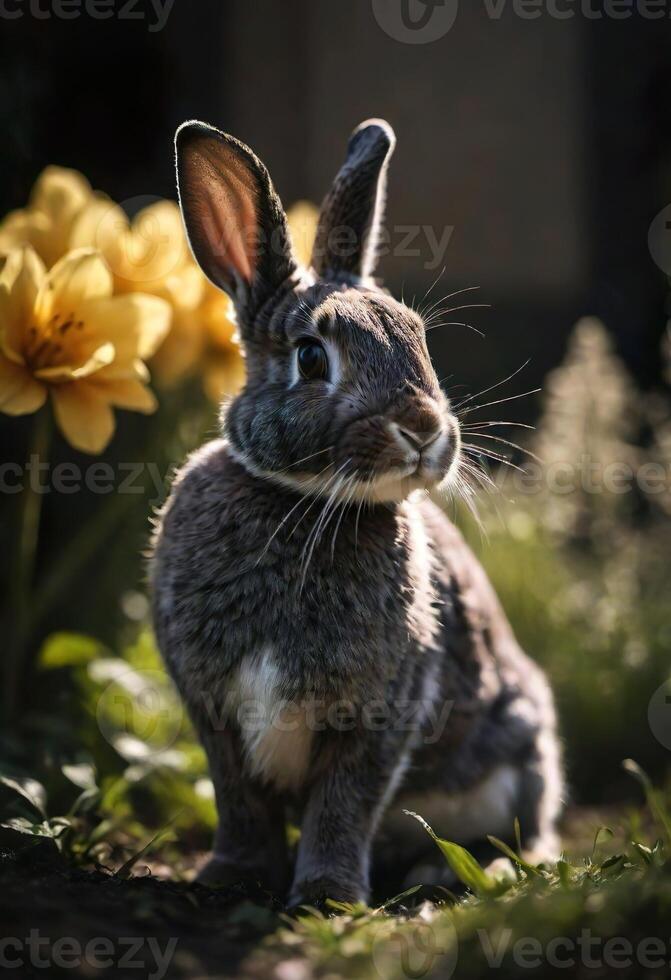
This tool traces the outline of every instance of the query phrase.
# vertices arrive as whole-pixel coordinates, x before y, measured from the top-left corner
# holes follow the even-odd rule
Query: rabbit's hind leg
[[[466,847],[484,868],[503,856],[488,840],[488,835],[497,837],[516,849],[515,818],[519,820],[522,857],[533,863],[551,862],[559,857],[559,842],[555,826],[561,802],[561,777],[557,752],[538,753],[521,765],[500,765],[477,785],[461,793],[438,791],[402,794],[392,803],[381,829],[378,865],[384,866],[385,852],[394,853],[398,868],[401,840],[406,858],[402,886],[406,888],[419,884],[455,888],[458,883],[442,854],[420,824],[404,814],[404,810],[416,812],[426,820],[438,836]]]

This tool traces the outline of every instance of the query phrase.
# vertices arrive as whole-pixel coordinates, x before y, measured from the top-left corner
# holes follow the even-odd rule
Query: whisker
[[[367,507],[369,502],[367,496],[370,491],[375,474],[371,473],[367,480],[361,496],[357,513],[355,525],[355,554],[358,560],[358,538],[359,526],[362,509],[365,504]]]
[[[468,396],[460,403],[460,407],[477,398],[492,391],[511,380],[525,368],[530,362],[531,358],[528,358],[525,362],[509,375],[505,378],[488,387]]]
[[[540,387],[519,394],[494,401],[473,406],[465,409],[465,413],[466,413],[508,402],[538,393],[542,390]],[[454,410],[457,415],[462,411],[460,407]]]
[[[318,492],[312,499],[309,506],[303,514],[299,518],[289,535],[287,540],[291,539],[301,523],[313,507],[316,502],[320,499],[320,495]],[[322,489],[322,495],[326,493],[327,489],[331,486],[337,476],[338,471],[337,471],[328,477]]]
[[[346,511],[350,505],[352,500],[352,495],[355,489],[356,477],[352,475],[346,480],[346,494],[345,498],[342,502],[340,513],[336,523],[332,539],[331,548],[331,563],[334,564],[336,538]]]
[[[445,273],[446,269],[445,265],[442,270],[438,275],[431,285],[427,290],[420,304],[426,301],[426,300],[439,281]]]
[[[309,535],[304,546],[302,556],[302,569],[299,595],[303,589],[308,568],[321,531],[325,529],[332,515],[335,501],[337,504],[337,496],[344,482],[340,474],[350,461],[348,457],[334,474],[335,482],[326,502]]]
[[[287,521],[298,508],[303,503],[309,498],[302,496],[299,500],[289,511],[279,523],[277,527],[269,539],[267,543],[253,567],[256,568],[267,552],[276,536]],[[328,469],[328,464],[322,471],[311,478],[310,482],[316,482],[321,475]],[[295,531],[298,525],[297,524],[293,531]]]
[[[474,332],[484,339],[486,339],[485,333],[472,325],[470,323],[458,321],[442,321],[438,323],[432,323],[425,328],[427,333],[435,329],[442,327],[454,325],[466,327]]]
[[[332,451],[333,446],[330,446],[317,451],[290,464],[282,470],[274,471],[274,475],[282,475],[292,468],[301,464],[317,456],[326,452]]]
[[[463,434],[473,436],[477,438],[487,439],[504,444],[521,452],[527,455],[542,465],[543,461],[532,451],[516,443],[501,437],[481,432],[473,433],[465,429],[462,430]]]
[[[487,539],[487,533],[483,522],[477,509],[475,501],[473,488],[468,484],[464,478],[458,476],[455,482],[455,487],[458,491],[458,499],[462,500],[474,519],[479,529],[481,536]]]
[[[472,309],[488,309],[492,308],[492,304],[488,303],[475,303],[473,304],[463,304],[443,309],[436,309],[435,314],[438,316],[442,316],[463,310]],[[431,314],[430,314],[427,321],[429,324],[431,321]]]
[[[470,286],[453,291],[453,292],[443,296],[436,300],[419,313],[424,320],[428,317],[442,304],[458,295],[471,291],[477,290],[481,288],[480,286]]]
[[[495,461],[500,462],[525,475],[524,469],[513,463],[506,457],[492,450],[466,443],[462,444],[462,450],[472,455],[475,453]]]
[[[469,429],[477,429],[490,427],[507,426],[514,426],[524,428],[530,430],[535,430],[536,426],[520,422],[510,421],[501,421],[477,422],[469,423]]]
[[[473,460],[466,460],[462,459],[459,464],[465,471],[476,478],[481,486],[486,489],[498,490],[499,489],[494,481],[484,467],[478,466],[477,462]]]

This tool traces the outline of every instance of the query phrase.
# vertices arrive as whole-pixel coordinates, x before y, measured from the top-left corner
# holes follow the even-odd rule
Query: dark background
[[[659,343],[665,324],[666,277],[651,259],[647,242],[651,220],[670,201],[671,23],[669,19],[586,17],[521,19],[508,4],[499,19],[488,18],[484,3],[462,2],[452,30],[434,43],[411,45],[393,40],[381,29],[368,0],[198,0],[176,0],[163,31],[150,31],[157,19],[150,3],[135,3],[131,19],[47,18],[49,0],[41,0],[42,15],[0,19],[0,113],[3,135],[0,212],[22,204],[40,170],[50,162],[82,169],[95,187],[124,202],[142,195],[174,196],[171,138],[176,126],[187,117],[203,118],[249,142],[267,163],[286,205],[303,196],[320,201],[343,154],[348,132],[362,119],[375,114],[389,119],[399,136],[389,187],[388,225],[455,226],[445,259],[435,270],[425,268],[431,253],[409,258],[386,256],[380,269],[392,289],[421,297],[445,265],[436,296],[467,286],[480,285],[479,301],[493,303],[493,311],[473,311],[472,322],[488,334],[485,342],[464,328],[448,327],[430,336],[440,375],[455,374],[460,382],[481,387],[532,358],[527,374],[531,388],[560,357],[567,334],[578,316],[594,312],[603,318],[642,385],[656,384],[660,373]]]

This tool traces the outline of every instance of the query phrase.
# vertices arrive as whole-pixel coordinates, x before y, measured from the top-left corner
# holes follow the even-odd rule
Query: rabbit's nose
[[[417,451],[421,451],[427,448],[435,442],[440,436],[442,432],[442,427],[439,423],[428,430],[414,430],[403,426],[397,425],[397,432],[404,440],[408,442],[413,449]]]

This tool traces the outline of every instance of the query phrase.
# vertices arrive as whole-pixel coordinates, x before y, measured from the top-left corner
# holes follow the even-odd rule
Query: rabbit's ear
[[[205,274],[213,283],[231,296],[243,317],[250,317],[296,270],[284,211],[265,166],[245,144],[204,123],[193,121],[182,124],[175,137],[178,191],[186,231],[193,254]]]
[[[385,120],[371,119],[361,124],[352,134],[349,140],[346,159],[322,205],[312,260],[312,264],[319,276],[349,279],[367,278],[374,271],[379,231],[382,223],[386,190],[386,174],[388,161],[395,147],[395,135],[390,125]]]

